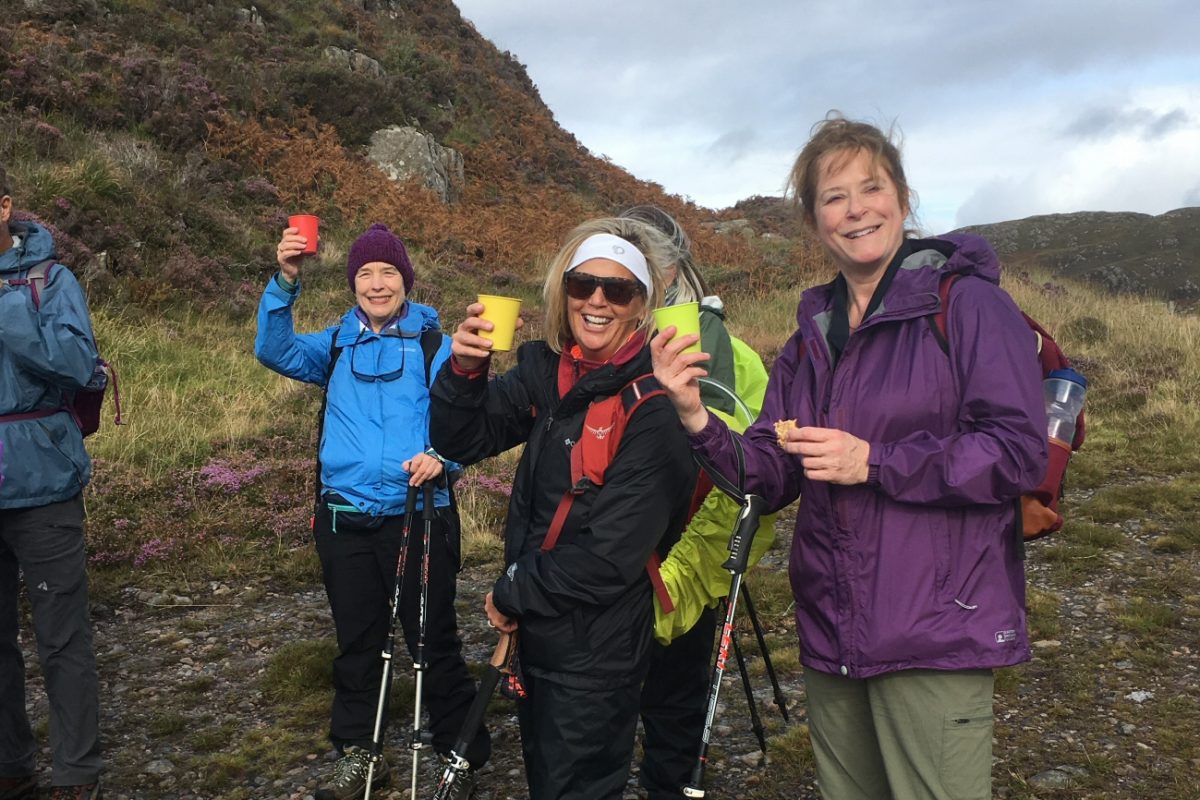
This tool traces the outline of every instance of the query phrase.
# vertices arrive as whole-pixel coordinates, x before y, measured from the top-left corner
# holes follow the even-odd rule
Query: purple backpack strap
[[[40,292],[37,284],[40,282],[43,291],[48,281],[50,273],[56,262],[52,259],[48,259],[37,264],[27,270],[24,277],[8,280],[8,284],[14,286],[29,286],[32,300],[35,309],[40,308]]]

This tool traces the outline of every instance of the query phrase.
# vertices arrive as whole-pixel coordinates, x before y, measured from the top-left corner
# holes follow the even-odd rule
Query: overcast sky
[[[523,63],[557,120],[591,151],[704,206],[722,209],[749,195],[781,195],[787,172],[813,124],[835,107],[850,117],[900,127],[909,182],[919,195],[918,215],[928,233],[1045,213],[1099,210],[1157,213],[1200,204],[1200,0],[844,0],[833,2],[798,0],[455,0],[480,33]]]

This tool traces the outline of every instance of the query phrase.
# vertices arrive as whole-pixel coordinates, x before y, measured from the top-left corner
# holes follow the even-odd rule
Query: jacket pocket
[[[950,511],[930,515],[930,529],[931,545],[934,567],[934,587],[937,599],[950,603],[954,598],[954,589],[952,579],[952,548],[947,517]]]
[[[988,800],[991,796],[991,776],[993,721],[992,709],[990,705],[973,708],[963,712],[955,711],[949,712],[944,719],[940,774],[942,784],[949,797],[959,800]]]
[[[323,498],[323,503],[331,517],[330,529],[335,534],[340,532],[351,533],[361,533],[379,530],[386,523],[387,517],[362,513],[338,494],[329,491]]]

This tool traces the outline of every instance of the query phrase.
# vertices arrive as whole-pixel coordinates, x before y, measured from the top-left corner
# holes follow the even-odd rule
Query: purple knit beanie
[[[372,225],[354,241],[349,251],[347,267],[348,282],[351,291],[355,291],[355,277],[358,271],[364,264],[374,262],[384,262],[395,266],[401,272],[406,294],[411,292],[415,277],[412,265],[403,242],[391,232],[385,224],[377,223]]]

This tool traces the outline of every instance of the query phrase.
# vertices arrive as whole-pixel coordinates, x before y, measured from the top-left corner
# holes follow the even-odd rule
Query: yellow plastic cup
[[[480,318],[492,322],[493,331],[479,331],[480,335],[493,341],[492,352],[504,352],[512,349],[517,321],[522,301],[518,298],[480,294],[477,301],[485,306]]]
[[[699,303],[691,302],[659,307],[653,311],[658,330],[662,331],[671,326],[676,328],[676,337],[688,334],[700,335]],[[686,348],[681,352],[701,352],[700,340]]]

